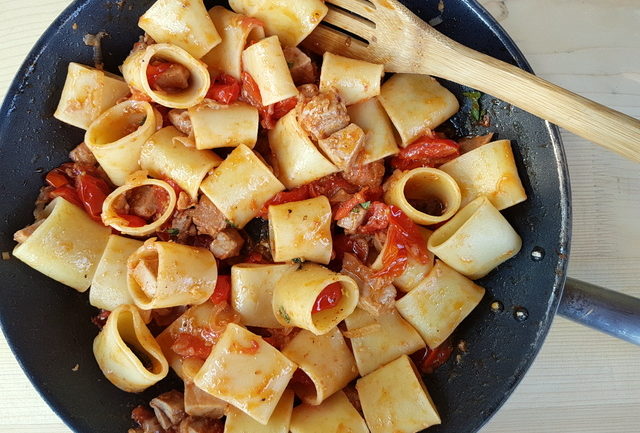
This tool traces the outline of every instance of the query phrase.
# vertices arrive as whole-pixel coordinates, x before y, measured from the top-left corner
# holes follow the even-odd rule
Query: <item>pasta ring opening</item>
[[[127,83],[145,93],[155,102],[167,107],[185,109],[198,104],[203,101],[210,87],[210,75],[205,64],[192,56],[185,50],[177,46],[165,43],[149,45],[146,49],[131,54],[125,61],[123,65],[123,74]],[[184,73],[188,73],[187,85],[168,90],[153,84],[154,70],[154,61],[160,61],[173,65]],[[148,80],[152,76],[152,83]]]
[[[163,371],[163,366],[160,360],[141,343],[140,338],[137,334],[134,324],[133,312],[129,309],[124,309],[117,317],[117,334],[120,338],[122,343],[126,346],[129,356],[135,358],[142,366],[146,370],[153,374],[159,374]]]
[[[478,209],[486,203],[486,199],[484,197],[473,201],[466,206],[457,213],[456,218],[451,219],[446,225],[444,225],[434,232],[429,239],[428,244],[430,248],[437,248],[449,240],[461,228],[468,223],[471,217],[475,214]]]
[[[461,201],[461,195],[460,188],[452,177],[443,171],[434,168],[425,167],[414,169],[398,175],[398,179],[392,183],[385,197],[388,202],[397,206],[417,224],[428,225],[436,224],[448,220],[458,211]]]
[[[172,216],[177,200],[175,190],[166,182],[155,179],[138,179],[134,176],[133,180],[112,192],[104,201],[102,219],[104,223],[125,234],[135,236],[145,236],[155,232]],[[142,203],[133,207],[128,200],[133,200],[141,196],[145,198]]]

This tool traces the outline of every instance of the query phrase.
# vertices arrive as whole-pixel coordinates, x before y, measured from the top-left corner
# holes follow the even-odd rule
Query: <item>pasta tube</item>
[[[127,83],[119,76],[87,66],[72,62],[68,66],[67,75],[58,106],[54,114],[55,118],[61,121],[85,130],[106,110],[115,105],[117,101],[130,93]]]
[[[320,79],[320,91],[327,91],[333,88],[337,91],[343,101],[346,105],[350,105],[358,103],[377,96],[380,94],[380,85],[382,77],[384,74],[384,66],[380,64],[375,64],[368,62],[349,58],[333,54],[329,52],[325,52],[322,65]]]
[[[240,145],[232,151],[229,155],[216,170],[201,183],[201,191],[212,201],[231,223],[240,228],[244,227],[250,220],[256,217],[266,202],[279,192],[285,189],[266,164],[250,149],[244,145]]]
[[[271,36],[256,43],[245,49],[242,55],[243,69],[250,74],[258,86],[262,100],[262,105],[267,106],[298,95],[298,91],[293,81],[279,40],[277,36]]]
[[[252,149],[257,141],[259,123],[259,114],[256,108],[241,101],[230,105],[216,103],[210,99],[201,104],[190,108],[189,115],[192,123],[196,149],[212,149],[226,147],[236,147],[242,144]]]
[[[210,76],[205,64],[192,56],[180,47],[164,43],[150,45],[142,50],[132,52],[125,60],[122,66],[123,75],[128,84],[149,96],[155,102],[166,107],[185,109],[198,104],[203,101],[210,87]],[[163,61],[181,65],[188,70],[189,75],[187,88],[183,90],[156,90],[152,89],[147,73],[148,68],[154,61]]]
[[[167,177],[175,181],[193,200],[197,200],[200,184],[209,171],[220,164],[222,160],[219,156],[212,152],[186,147],[174,138],[184,136],[173,125],[160,130],[150,137],[142,147],[140,158],[140,166],[152,176],[158,178]]]
[[[270,206],[268,211],[269,221],[269,238],[273,257],[276,262],[292,260],[297,258],[324,264],[328,264],[331,258],[332,246],[331,224],[332,218],[332,212],[330,204],[326,196],[321,196],[311,199]]]
[[[484,295],[485,290],[451,268],[438,259],[434,267],[426,278],[414,289],[396,302],[396,307],[404,319],[408,321],[420,334],[429,347],[434,349],[443,343],[468,314],[478,305]]]
[[[379,99],[395,126],[402,140],[402,146],[406,147],[421,136],[430,132],[457,112],[459,108],[459,104],[455,96],[430,76],[414,74],[396,74],[385,82],[382,87]]]
[[[218,71],[223,72],[232,76],[239,80],[241,78],[242,66],[242,53],[249,40],[259,41],[265,37],[264,30],[260,21],[243,15],[232,12],[221,6],[216,6],[209,10],[209,16],[220,33],[223,41],[201,59],[209,66],[209,71]]]
[[[225,429],[225,433],[289,433],[289,429],[294,400],[294,393],[289,390],[285,390],[267,424],[263,425],[231,405],[226,412]]]
[[[157,242],[153,240],[149,240],[130,257],[127,263],[128,270],[127,277],[129,291],[136,305],[142,309],[162,308],[193,304],[200,304],[206,301],[212,295],[217,279],[217,265],[212,253],[207,249],[188,246],[171,242]]]
[[[388,116],[377,98],[370,99],[347,107],[348,113],[351,121],[359,126],[363,130],[366,135],[364,147],[361,153],[363,159],[363,163],[367,164],[395,154],[399,152],[394,132],[393,126]]]
[[[345,320],[351,345],[360,376],[364,376],[403,355],[409,355],[425,347],[425,343],[418,332],[406,321],[402,317],[395,308],[390,311],[383,312],[376,317],[361,309],[357,309],[349,316]]]
[[[278,321],[285,326],[294,326],[306,329],[317,335],[326,334],[355,310],[359,296],[359,290],[355,281],[346,275],[333,272],[326,268],[312,263],[301,265],[297,271],[287,274],[276,283],[273,295],[273,311]],[[337,282],[340,286],[339,295],[334,298],[336,304],[324,310],[314,312],[318,299],[329,286],[332,290]]]
[[[317,433],[338,432],[361,433],[370,433],[363,418],[353,406],[343,391],[339,391],[319,405],[315,406],[304,403],[296,407],[293,411],[290,428],[291,433]]]
[[[93,352],[99,366],[106,378],[117,387],[128,392],[140,392],[164,378],[168,372],[168,364],[159,346],[145,325],[137,309],[131,305],[123,305],[111,312],[105,326],[95,339],[93,345]]]
[[[273,313],[272,304],[273,292],[276,282],[287,273],[296,269],[296,265],[290,264],[258,264],[242,263],[231,267],[231,298],[230,302],[234,310],[240,315],[241,321],[244,325],[268,328],[281,328],[282,326],[277,320]]]
[[[89,287],[101,256],[105,249],[111,230],[92,220],[84,210],[61,198],[55,198],[45,209],[47,216],[27,239],[26,241],[16,246],[13,251],[14,256],[36,270],[61,283],[71,287],[81,292],[85,292]]]
[[[479,147],[456,158],[439,168],[453,177],[460,187],[462,196],[461,206],[465,206],[479,196],[486,196],[498,210],[502,210],[526,200],[527,196],[520,179],[509,140],[499,140]]]
[[[292,189],[333,173],[340,170],[319,152],[307,134],[298,123],[295,110],[294,109],[277,122],[275,128],[269,131],[268,136],[270,145],[279,169],[279,178],[288,189]]]
[[[148,179],[141,171],[131,176],[126,184],[113,191],[105,200],[103,204],[102,217],[103,224],[110,226],[124,234],[134,236],[145,236],[157,232],[161,227],[172,215],[177,201],[175,191],[167,182],[155,179]],[[165,205],[160,215],[153,221],[141,226],[133,226],[121,212],[125,212],[119,207],[123,201],[126,202],[128,196],[134,194],[138,188],[154,188],[156,193],[156,205]],[[162,198],[165,200],[158,200]]]
[[[358,380],[356,386],[366,421],[372,433],[418,432],[431,426],[440,424],[441,420],[434,403],[428,391],[414,365],[406,354]]]
[[[311,387],[297,382],[292,383],[293,390],[306,404],[319,405],[329,397],[346,386],[350,382],[358,376],[355,360],[339,329],[335,327],[330,331],[323,335],[318,336],[309,331],[303,330],[294,337],[282,350],[283,355],[295,363],[311,380],[315,386]]]
[[[127,260],[135,251],[143,245],[142,241],[131,239],[116,235],[110,235],[92,281],[89,296],[90,304],[97,308],[113,311],[121,305],[129,304],[133,304],[133,299],[128,291],[127,280]]]
[[[295,364],[288,359],[272,346],[266,343],[263,339],[238,325],[230,323],[193,381],[197,386],[216,397],[226,401],[241,410],[261,424],[267,424],[296,368]],[[253,374],[245,374],[249,370]]]
[[[265,31],[268,36],[277,35],[284,46],[296,46],[309,35],[327,14],[328,9],[323,0],[230,0],[229,4],[234,11],[246,15],[257,18],[263,22]]]
[[[385,201],[400,208],[403,212],[417,224],[428,225],[436,224],[450,219],[458,210],[460,206],[461,196],[460,190],[454,179],[446,173],[435,168],[423,167],[404,172],[397,171],[390,179],[388,188],[384,196]]]
[[[209,16],[202,0],[158,0],[139,18],[138,25],[158,43],[170,43],[180,47],[196,58],[200,58],[221,42],[221,37]]]
[[[449,221],[435,231],[429,240],[428,249],[450,266],[467,277],[474,280],[484,276],[497,266],[516,255],[522,247],[522,240],[502,214],[493,206],[487,197],[482,196],[477,198],[462,209]]]
[[[129,175],[140,169],[139,160],[142,146],[156,131],[162,124],[162,116],[148,103],[143,101],[127,100],[109,109],[91,124],[85,135],[85,142],[113,183],[118,186],[123,185]]]

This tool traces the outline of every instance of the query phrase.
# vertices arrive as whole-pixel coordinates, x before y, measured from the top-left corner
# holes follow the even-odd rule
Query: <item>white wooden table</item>
[[[512,397],[484,429],[482,433],[625,433],[640,432],[637,415],[640,410],[640,348],[605,336],[557,317],[538,358]],[[540,76],[576,92],[635,117],[640,118],[640,0],[481,0],[515,40]],[[574,220],[570,275],[623,292],[640,297],[640,166],[567,133],[562,133],[571,172]],[[66,0],[0,0],[0,100],[4,94],[15,72],[37,38],[70,1]],[[4,339],[0,335],[0,432],[22,433],[31,432],[61,433],[69,431],[40,398],[20,369]]]

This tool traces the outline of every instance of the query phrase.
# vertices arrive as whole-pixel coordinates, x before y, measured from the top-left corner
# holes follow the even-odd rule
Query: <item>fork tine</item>
[[[368,48],[367,44],[355,39],[344,33],[320,24],[316,28],[302,43],[304,47],[319,54],[323,54],[326,51],[358,59],[363,59],[367,58]]]
[[[376,6],[368,1],[364,0],[326,0],[326,2],[350,11],[356,14],[366,18],[371,18],[375,12]]]
[[[325,16],[324,21],[370,41],[375,30],[375,24],[367,20],[339,9],[330,8],[326,16]]]

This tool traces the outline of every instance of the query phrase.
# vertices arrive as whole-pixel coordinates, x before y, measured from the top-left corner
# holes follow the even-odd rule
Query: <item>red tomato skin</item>
[[[210,298],[210,300],[213,304],[217,304],[222,302],[226,302],[229,300],[231,291],[231,280],[229,275],[219,275],[217,279],[216,286],[213,293]]]
[[[102,211],[102,207],[103,203],[110,191],[108,185],[103,180],[87,174],[80,174],[76,179],[76,187],[78,195],[84,206],[87,213],[93,217],[99,217]]]
[[[283,191],[278,193],[271,199],[267,201],[261,210],[258,216],[264,219],[268,219],[268,210],[269,206],[304,200],[310,198],[310,194],[307,185],[302,186],[288,191]]]
[[[201,337],[186,333],[179,333],[176,337],[171,347],[171,348],[175,353],[184,358],[194,358],[203,360],[207,359],[211,352],[212,347],[205,342]]]
[[[73,204],[81,208],[85,208],[84,207],[76,191],[76,189],[68,185],[64,185],[53,190],[50,194],[53,198],[57,197],[61,197]]]
[[[315,302],[312,310],[312,314],[318,313],[325,310],[330,309],[336,306],[340,301],[342,297],[342,284],[339,282],[335,282],[325,287],[318,296]]]
[[[436,167],[456,158],[460,155],[459,144],[452,140],[428,135],[419,138],[405,148],[391,160],[391,167],[402,170],[409,170],[420,167]]]
[[[62,170],[58,169],[54,169],[47,174],[45,179],[48,184],[53,187],[58,188],[62,186],[70,184],[69,180],[65,174],[63,174]]]
[[[136,215],[126,214],[118,214],[118,217],[127,221],[128,225],[128,227],[142,227],[148,224],[148,222],[142,218]]]
[[[207,93],[206,97],[215,100],[220,103],[229,105],[237,101],[240,95],[241,89],[240,82],[230,75],[224,73],[214,79]]]

